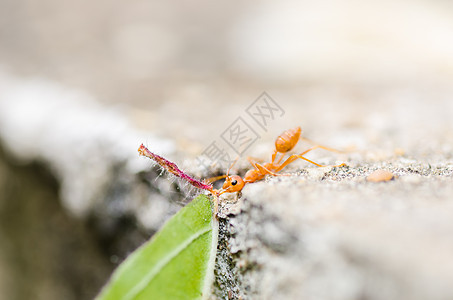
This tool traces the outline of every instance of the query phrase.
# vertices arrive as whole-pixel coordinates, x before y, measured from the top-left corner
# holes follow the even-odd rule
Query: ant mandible
[[[216,191],[218,196],[224,193],[228,193],[241,192],[246,184],[255,182],[263,179],[266,175],[279,176],[284,176],[287,174],[276,174],[279,172],[289,164],[298,159],[302,159],[319,167],[324,167],[324,166],[302,156],[311,151],[319,148],[330,151],[336,152],[340,152],[340,151],[320,145],[316,145],[299,154],[291,154],[282,164],[281,162],[285,156],[286,153],[292,150],[301,138],[301,127],[297,127],[284,132],[275,140],[275,149],[273,153],[271,162],[260,164],[249,157],[248,159],[253,167],[253,169],[248,170],[243,178],[238,175],[228,175],[237,160],[229,168],[226,175],[215,177],[210,179],[209,182],[213,182],[225,178],[225,182],[220,190]],[[343,162],[343,164],[332,166],[333,167],[338,167],[346,165]],[[282,155],[277,159],[278,154]],[[303,139],[308,141],[308,139],[302,138]]]

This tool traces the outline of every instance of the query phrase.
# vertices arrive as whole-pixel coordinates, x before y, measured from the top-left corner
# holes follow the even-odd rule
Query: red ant
[[[254,168],[246,172],[244,178],[242,178],[238,175],[229,175],[229,172],[235,163],[236,161],[229,168],[226,175],[211,178],[208,182],[213,182],[223,178],[226,178],[221,190],[216,190],[218,196],[224,193],[240,192],[246,184],[255,182],[263,179],[267,174],[275,176],[284,176],[288,174],[276,174],[279,172],[285,167],[297,159],[302,159],[311,163],[319,167],[323,167],[325,166],[312,161],[304,157],[305,154],[315,149],[319,148],[335,152],[340,152],[340,151],[320,145],[316,145],[299,154],[291,154],[282,164],[281,162],[287,152],[293,149],[300,139],[301,131],[300,126],[283,132],[275,141],[275,149],[273,153],[271,162],[263,164],[258,163],[249,157],[248,160]],[[332,167],[344,166],[344,163]],[[278,160],[277,157],[279,153],[282,154]]]
[[[219,197],[221,194],[226,193],[240,192],[246,184],[255,182],[263,179],[267,174],[275,176],[284,176],[287,174],[277,174],[285,167],[297,159],[302,159],[311,163],[319,167],[325,166],[312,161],[304,157],[305,154],[315,149],[319,148],[335,152],[340,151],[320,145],[316,145],[301,153],[291,155],[282,163],[281,163],[286,153],[293,149],[300,139],[301,131],[300,127],[285,131],[275,140],[275,149],[270,163],[260,164],[249,157],[248,160],[254,168],[246,172],[244,179],[237,175],[230,176],[229,173],[236,161],[229,168],[226,175],[215,177],[202,181],[195,179],[178,168],[176,164],[148,150],[143,144],[139,147],[138,151],[140,155],[145,156],[157,162],[162,167],[176,176],[185,180],[197,188],[203,189],[212,193],[215,197]],[[211,183],[226,177],[224,184],[220,190],[214,189]],[[341,164],[332,167],[344,166],[346,164]],[[282,154],[278,160],[277,157],[279,153]]]

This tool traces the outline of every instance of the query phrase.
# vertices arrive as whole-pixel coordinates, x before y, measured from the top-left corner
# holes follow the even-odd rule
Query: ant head
[[[224,193],[230,193],[237,192],[241,191],[245,184],[243,180],[240,176],[236,175],[229,176],[229,173],[234,165],[237,161],[239,157],[232,163],[232,164],[228,170],[227,169],[227,173],[225,176],[225,181],[223,185],[221,190],[218,192],[218,196]]]
[[[224,184],[223,183],[221,194],[226,192],[228,193],[237,192],[241,191],[245,184],[245,183],[241,177],[237,175],[234,175],[226,177]]]

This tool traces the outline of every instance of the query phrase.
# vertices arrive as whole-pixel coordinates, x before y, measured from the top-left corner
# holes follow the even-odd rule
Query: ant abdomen
[[[275,143],[276,151],[280,153],[285,153],[290,151],[297,143],[300,137],[301,133],[301,128],[299,127],[295,127],[297,128],[290,129],[284,132],[276,139]]]

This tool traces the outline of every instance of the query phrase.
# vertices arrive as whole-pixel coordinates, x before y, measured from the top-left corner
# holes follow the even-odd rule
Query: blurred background
[[[129,1],[124,3],[109,1],[0,1],[0,299],[90,299],[96,294],[117,262],[130,250],[111,241],[123,238],[130,247],[145,240],[177,207],[164,204],[153,208],[155,220],[143,215],[138,227],[134,218],[124,217],[124,211],[131,212],[137,190],[126,188],[136,180],[134,176],[149,165],[137,163],[136,148],[142,142],[182,164],[200,155],[238,117],[248,121],[261,138],[248,153],[270,155],[273,139],[285,129],[300,126],[309,138],[334,146],[376,150],[375,156],[381,159],[393,155],[396,148],[412,157],[431,161],[451,159],[453,143],[453,84],[453,2],[442,0],[348,1],[259,1],[214,3],[210,1],[188,2]],[[246,110],[265,91],[284,111],[284,115],[275,119],[264,129],[247,116]],[[110,206],[104,207],[100,198],[107,199]],[[103,217],[116,221],[98,221]],[[198,170],[200,177],[207,172]]]

